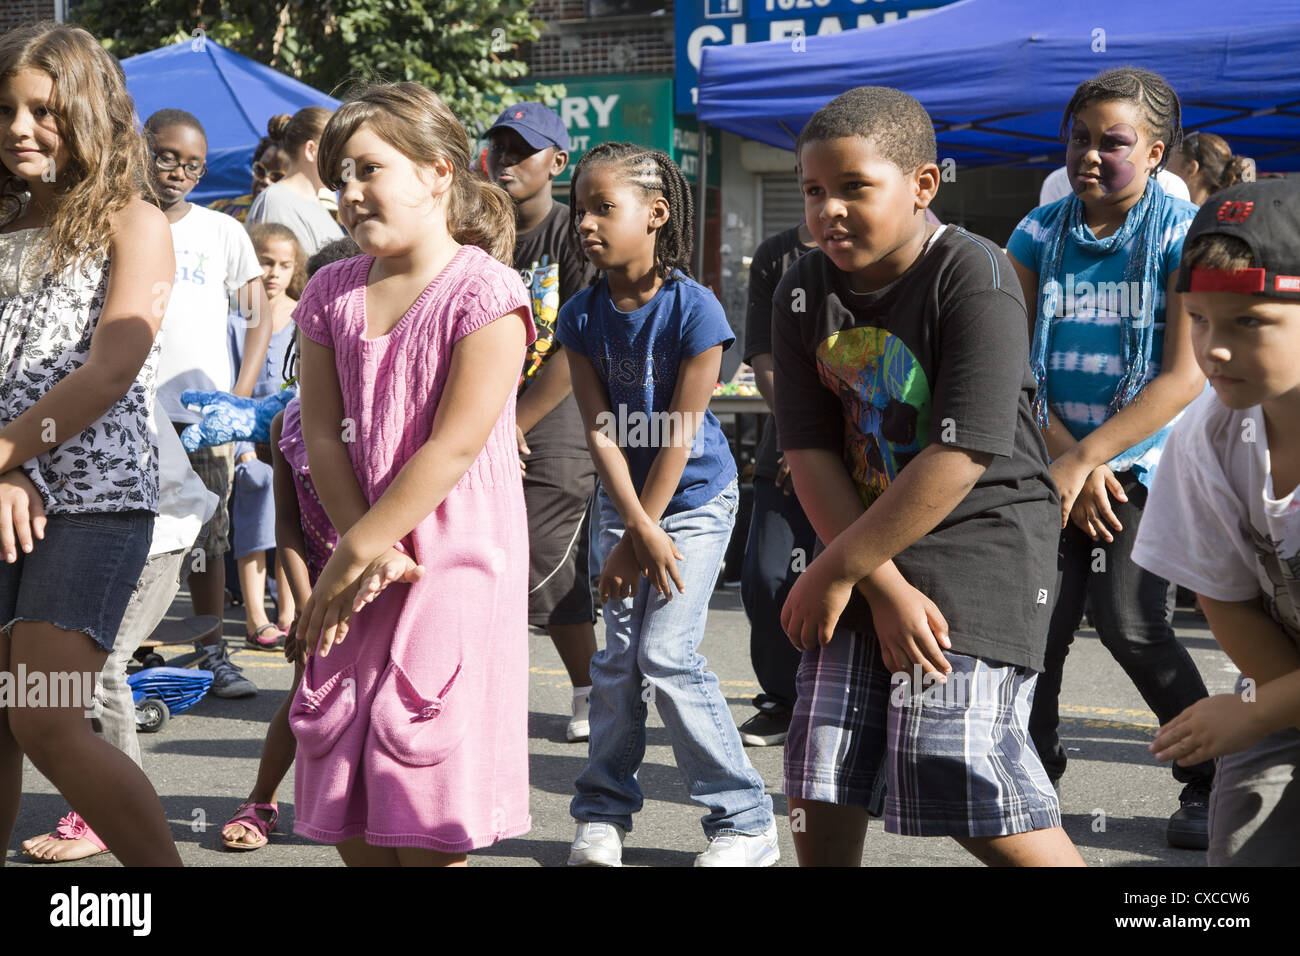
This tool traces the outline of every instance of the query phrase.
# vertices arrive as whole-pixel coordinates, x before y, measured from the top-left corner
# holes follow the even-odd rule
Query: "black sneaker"
[[[1193,782],[1186,785],[1180,795],[1180,809],[1171,816],[1167,830],[1167,841],[1171,847],[1203,851],[1208,848],[1208,807],[1210,788],[1206,783]]]
[[[790,712],[774,707],[768,706],[760,708],[758,712],[738,727],[743,744],[747,746],[759,747],[783,745],[787,738],[791,716]]]

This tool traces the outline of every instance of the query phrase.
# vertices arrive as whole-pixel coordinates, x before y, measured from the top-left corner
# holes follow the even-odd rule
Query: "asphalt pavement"
[[[1157,765],[1146,750],[1158,722],[1092,631],[1080,631],[1068,660],[1062,695],[1062,735],[1072,763],[1063,781],[1062,808],[1065,828],[1090,866],[1125,867],[1203,866],[1205,854],[1167,847],[1164,827],[1181,791],[1167,766]],[[280,825],[267,847],[247,854],[223,849],[219,832],[253,783],[267,723],[291,687],[292,669],[278,653],[243,649],[242,608],[227,608],[226,631],[236,661],[261,690],[254,699],[224,700],[209,696],[195,708],[172,719],[158,734],[141,735],[145,767],[160,795],[186,866],[341,866],[335,849],[293,834],[293,772],[280,788]],[[568,812],[573,781],[585,764],[587,746],[564,741],[572,693],[559,659],[545,633],[535,631],[530,640],[530,754],[532,831],[472,854],[471,866],[561,866],[575,829]],[[647,800],[624,847],[627,866],[688,866],[706,844],[699,822],[703,811],[689,799],[661,721],[652,709],[647,731],[648,747],[640,778]],[[753,714],[750,700],[759,690],[748,656],[748,626],[737,589],[715,590],[702,651],[719,679],[737,722]],[[893,837],[872,821],[862,862],[870,866],[979,865],[950,839]],[[67,807],[43,776],[25,762],[22,809],[6,858],[10,865],[27,865],[21,840],[53,828]],[[1174,625],[1213,694],[1231,690],[1235,671],[1201,620],[1181,610]],[[780,792],[782,751],[779,747],[746,750],[768,787],[779,819],[781,866],[796,865],[786,818],[787,802]],[[58,867],[119,865],[110,854]],[[188,616],[188,597],[181,592],[171,616]]]

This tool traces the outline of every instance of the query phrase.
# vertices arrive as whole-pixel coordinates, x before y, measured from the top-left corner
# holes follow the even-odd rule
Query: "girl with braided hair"
[[[606,629],[605,647],[591,662],[589,763],[577,780],[571,811],[578,824],[569,864],[621,866],[622,841],[643,801],[636,775],[645,750],[648,703],[656,703],[693,799],[709,809],[702,822],[710,847],[695,860],[700,866],[767,866],[779,859],[771,801],[746,756],[718,682],[698,653],[711,594],[734,524],[738,498],[736,465],[717,420],[707,409],[725,349],[735,340],[718,300],[689,276],[693,211],[690,190],[679,168],[665,153],[628,143],[607,143],[587,152],[573,173],[571,223],[583,252],[601,273],[594,284],[568,300],[560,311],[557,339],[566,348],[574,390],[599,478],[599,589]]]
[[[1178,97],[1160,75],[1126,66],[1081,83],[1065,111],[1061,131],[1068,139],[1066,165],[1074,193],[1025,216],[1008,243],[1008,252],[1020,280],[1029,317],[1032,369],[1038,385],[1034,408],[1052,460],[1051,473],[1061,495],[1060,575],[1048,637],[1044,673],[1040,676],[1030,719],[1031,736],[1054,784],[1067,764],[1058,735],[1058,701],[1064,662],[1087,600],[1099,637],[1164,724],[1208,693],[1194,663],[1169,627],[1168,583],[1133,563],[1131,553],[1153,473],[1174,420],[1206,384],[1191,351],[1190,318],[1173,286],[1183,242],[1197,207],[1166,194],[1155,179],[1182,138]],[[1171,845],[1205,849],[1212,762],[1174,768],[1175,779],[1186,785],[1167,832]]]

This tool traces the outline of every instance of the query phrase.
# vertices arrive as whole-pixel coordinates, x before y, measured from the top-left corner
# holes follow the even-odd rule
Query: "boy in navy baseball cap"
[[[505,189],[517,206],[517,233],[514,262],[530,292],[537,338],[529,348],[520,378],[516,409],[519,449],[524,467],[524,489],[529,525],[530,568],[529,623],[547,629],[574,686],[573,709],[565,734],[569,741],[585,741],[588,735],[589,662],[596,650],[585,516],[595,485],[595,472],[587,448],[585,432],[572,392],[566,356],[555,340],[555,324],[561,304],[592,281],[594,269],[576,245],[569,224],[569,207],[552,198],[552,183],[568,165],[569,136],[559,115],[540,103],[525,102],[507,107],[487,133],[486,168],[490,179]]]
[[[1295,865],[1300,862],[1300,789],[1293,784],[1300,761],[1300,470],[1300,188],[1293,180],[1268,180],[1237,185],[1212,195],[1193,220],[1185,240],[1177,287],[1190,314],[1194,356],[1213,387],[1188,407],[1165,446],[1133,552],[1133,560],[1155,574],[1195,591],[1215,637],[1242,674],[1234,693],[1205,697],[1160,728],[1150,748],[1158,760],[1175,760],[1182,766],[1220,757],[1210,801],[1209,865]]]

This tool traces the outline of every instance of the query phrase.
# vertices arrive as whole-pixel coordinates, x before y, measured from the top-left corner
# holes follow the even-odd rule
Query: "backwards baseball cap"
[[[522,102],[507,107],[485,135],[490,135],[495,129],[506,128],[514,129],[535,151],[553,145],[564,151],[568,151],[570,143],[568,134],[563,122],[555,112],[543,104],[536,102]]]
[[[1251,249],[1256,267],[1231,271],[1184,265],[1180,268],[1176,292],[1228,292],[1273,298],[1300,299],[1300,180],[1267,179],[1234,185],[1210,197],[1196,215],[1185,238],[1184,250],[1201,236],[1219,234],[1238,238]]]

